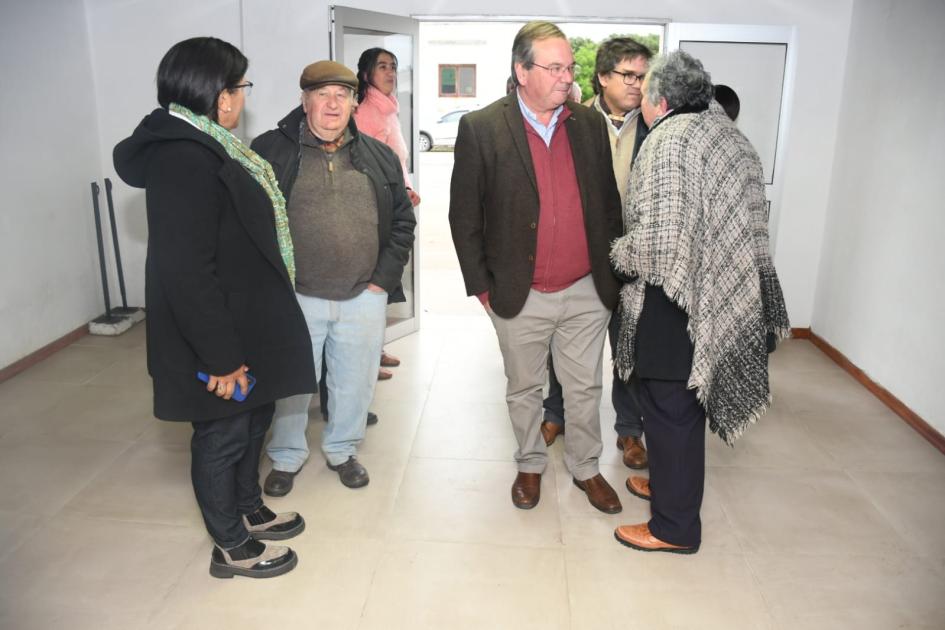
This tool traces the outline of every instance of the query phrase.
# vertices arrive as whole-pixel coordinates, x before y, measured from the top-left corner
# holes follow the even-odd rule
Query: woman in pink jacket
[[[396,97],[397,71],[398,64],[396,56],[391,52],[381,48],[372,48],[363,52],[358,63],[358,73],[359,85],[357,99],[359,104],[354,115],[355,121],[359,131],[385,143],[395,152],[400,159],[403,170],[407,191],[414,206],[420,205],[420,197],[412,188],[407,169],[408,146],[401,130],[398,114],[399,104]]]
[[[358,105],[354,115],[355,121],[359,131],[388,145],[400,159],[407,193],[413,206],[419,205],[420,197],[413,189],[408,173],[407,162],[409,150],[401,129],[398,115],[399,111],[399,104],[396,97],[397,73],[398,62],[396,56],[391,52],[381,48],[372,48],[363,52],[359,59],[358,66],[359,87],[357,97]],[[400,360],[382,351],[378,379],[383,380],[391,378],[393,374],[385,368],[399,366]]]

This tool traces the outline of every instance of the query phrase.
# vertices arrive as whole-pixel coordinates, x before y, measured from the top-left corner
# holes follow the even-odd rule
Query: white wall
[[[847,71],[843,87],[838,138],[812,328],[938,430],[945,435],[945,404],[937,380],[945,371],[945,336],[942,321],[945,311],[942,274],[945,270],[945,103],[939,77],[945,52],[945,4],[939,0],[858,0],[854,6]]]
[[[142,303],[145,240],[143,195],[118,183],[111,166],[111,150],[155,104],[154,72],[161,55],[175,42],[192,35],[216,35],[242,47],[251,62],[249,77],[258,83],[247,105],[243,135],[250,138],[269,128],[298,102],[298,74],[305,64],[328,55],[329,6],[326,0],[167,0],[86,0],[100,135],[84,143],[100,156],[99,172],[117,181],[116,197],[130,302]],[[825,3],[818,0],[667,0],[659,4],[640,0],[617,3],[607,0],[562,1],[552,5],[540,0],[521,0],[514,8],[520,14],[565,16],[662,17],[684,22],[770,24],[797,26],[797,79],[791,131],[788,138],[776,261],[794,326],[810,325],[832,164],[852,0]],[[408,15],[468,14],[469,4],[439,0],[353,0],[349,3],[357,8]],[[475,10],[483,15],[507,15],[510,11],[507,0],[481,0]],[[70,299],[67,318],[72,328],[96,313]],[[71,71],[57,74],[81,75],[82,55],[63,57],[57,53],[56,60]],[[45,295],[34,288],[22,292],[21,301],[42,305]],[[42,325],[38,337],[48,340],[62,333],[62,326]],[[52,23],[35,27],[46,32],[77,20],[57,16]],[[6,339],[13,317],[2,315],[0,323]],[[8,28],[22,32],[19,16],[12,16]],[[82,280],[82,291],[92,291],[94,277]],[[81,13],[80,5],[63,1],[73,14]],[[40,86],[29,85],[24,94],[36,94]],[[54,50],[41,36],[39,49]],[[29,74],[43,75],[41,59],[35,72]],[[89,124],[94,128],[96,117],[89,112]],[[12,359],[0,354],[0,366]],[[30,342],[28,350],[43,344]]]
[[[73,0],[30,2],[25,1],[0,3],[0,139],[0,289],[0,367],[6,366],[103,313],[89,182],[101,179],[95,102],[84,7]]]

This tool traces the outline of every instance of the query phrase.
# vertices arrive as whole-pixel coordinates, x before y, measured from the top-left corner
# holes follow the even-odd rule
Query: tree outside
[[[580,65],[580,70],[575,77],[575,81],[580,85],[582,92],[582,97],[585,101],[593,95],[592,79],[594,72],[597,50],[602,40],[597,41],[584,37],[569,38],[576,64]],[[613,34],[609,37],[630,37],[648,48],[655,55],[659,53],[660,39],[659,35],[653,34],[639,35]]]

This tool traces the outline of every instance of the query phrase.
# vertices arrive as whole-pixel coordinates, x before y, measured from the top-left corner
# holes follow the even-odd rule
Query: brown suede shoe
[[[615,514],[621,512],[622,506],[616,493],[606,480],[600,473],[589,479],[583,481],[573,478],[573,484],[585,492],[592,506],[601,511],[610,514]]]
[[[540,491],[541,475],[537,473],[527,473],[519,472],[516,477],[511,489],[512,502],[515,507],[522,509],[530,509],[534,507],[538,504],[540,497]]]
[[[547,446],[551,446],[555,441],[558,435],[564,434],[565,430],[564,425],[547,421],[543,421],[540,427],[541,433]]]
[[[393,373],[388,370],[383,368],[379,368],[378,373],[378,381],[382,381],[391,379],[393,377]]]
[[[617,448],[623,452],[623,462],[628,468],[635,469],[646,469],[648,466],[648,459],[646,450],[641,437],[626,436],[622,436],[617,438]]]
[[[387,354],[386,352],[382,351],[380,362],[381,367],[395,367],[399,366],[401,362],[400,359],[392,355]]]
[[[640,498],[648,501],[651,500],[650,483],[649,479],[647,478],[636,476],[629,476],[626,481],[626,487],[630,493]]]
[[[651,534],[647,523],[639,523],[641,524],[620,526],[614,532],[615,539],[623,545],[637,550],[650,552],[655,551],[682,554],[695,554],[700,547],[684,547],[671,544],[660,540]]]

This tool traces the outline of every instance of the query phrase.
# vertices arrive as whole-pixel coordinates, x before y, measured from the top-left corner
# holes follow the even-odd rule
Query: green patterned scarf
[[[278,245],[291,282],[294,286],[296,273],[293,247],[286,210],[286,203],[271,165],[228,130],[204,116],[199,116],[187,108],[171,102],[169,110],[183,116],[195,126],[212,137],[224,148],[228,155],[239,163],[259,184],[270,198],[273,207]]]

